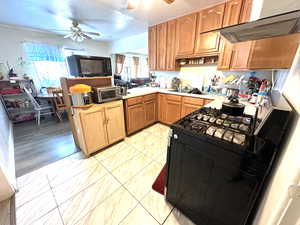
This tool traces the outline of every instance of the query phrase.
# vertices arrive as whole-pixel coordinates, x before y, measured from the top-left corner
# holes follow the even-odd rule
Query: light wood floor
[[[68,121],[65,118],[63,123],[59,123],[52,117],[42,119],[40,127],[37,126],[35,121],[31,121],[19,123],[14,125],[14,137],[15,149],[16,171],[16,176],[18,177],[51,163],[58,160],[68,156],[78,151],[77,150],[73,140],[72,132],[71,132]]]

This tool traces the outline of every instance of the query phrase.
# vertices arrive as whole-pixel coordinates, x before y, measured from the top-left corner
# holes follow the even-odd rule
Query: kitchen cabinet
[[[233,45],[228,41],[224,38],[221,38],[220,51],[220,53],[217,68],[219,70],[228,70],[230,69],[232,53],[232,49]]]
[[[167,94],[165,104],[166,104],[165,109],[165,123],[170,124],[171,124],[180,119],[181,117],[181,108],[182,102],[181,104],[182,97],[177,95],[173,95]]]
[[[297,50],[299,44],[300,34],[293,34],[289,35],[281,36],[279,37],[267,38],[259,40],[244,42],[234,44],[232,53],[231,64],[230,68],[235,70],[246,69],[287,69],[291,67],[293,60]]]
[[[248,61],[250,54],[251,47],[252,45],[252,41],[247,41],[249,42],[242,42],[234,44],[232,52],[231,64],[230,69],[237,69],[235,70],[243,69],[247,69],[248,65]]]
[[[129,135],[143,128],[156,122],[157,120],[157,94],[150,94],[148,95],[147,95],[131,98],[125,100],[126,125],[127,135]]]
[[[113,143],[122,139],[125,137],[125,131],[124,116],[123,103],[119,101],[117,102],[113,102],[105,106],[105,113],[107,121],[106,123],[108,140],[109,143]]]
[[[156,66],[157,48],[157,34],[157,30],[156,26],[151,26],[153,27],[149,27],[148,32],[148,57],[149,69],[152,70],[156,70]]]
[[[177,21],[176,19],[167,22],[167,36],[166,59],[166,70],[169,71],[174,71],[178,69],[176,63],[176,57],[175,59],[176,53],[176,29]]]
[[[196,34],[197,18],[197,13],[194,13],[181,17],[177,19],[176,34],[176,56],[188,56],[193,54],[194,52],[194,47]]]
[[[156,70],[166,70],[166,59],[167,53],[166,49],[167,47],[167,23],[163,23],[156,26],[157,37],[157,41],[156,58]]]
[[[88,156],[92,153],[97,151],[115,142],[125,138],[125,129],[124,120],[123,105],[122,101],[117,101],[98,105],[93,105],[92,107],[84,109],[74,109],[74,120],[77,134],[79,138],[79,145],[84,154]]]
[[[201,56],[218,55],[219,53],[220,37],[219,33],[213,32],[208,32],[210,33],[199,34],[197,37],[194,54],[197,55]]]
[[[243,0],[228,0],[230,1],[226,1],[224,18],[223,23],[223,27],[234,25],[239,23],[240,16],[243,2]]]
[[[204,105],[204,99],[188,97],[183,97],[182,102],[181,118],[193,112],[198,109]]]
[[[244,0],[242,6],[241,12],[239,20],[239,23],[243,23],[248,22],[250,21],[251,13],[253,2],[253,0]]]
[[[143,100],[145,113],[145,126],[151,125],[157,121],[157,101],[156,94],[153,94],[149,95],[143,96]]]
[[[158,121],[163,122],[161,123],[165,123],[165,104],[166,98],[165,100],[166,94],[160,94],[162,93],[158,94]]]
[[[197,35],[200,33],[209,31],[217,29],[222,27],[224,13],[225,5],[224,3],[205,9],[201,10],[198,15],[198,28]]]

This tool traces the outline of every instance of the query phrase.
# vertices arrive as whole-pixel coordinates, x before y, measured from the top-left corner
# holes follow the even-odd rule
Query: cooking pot
[[[231,98],[230,100],[222,103],[222,107],[221,111],[226,114],[228,114],[234,116],[242,116],[244,112],[245,106],[244,104],[240,103],[239,102],[237,98]]]

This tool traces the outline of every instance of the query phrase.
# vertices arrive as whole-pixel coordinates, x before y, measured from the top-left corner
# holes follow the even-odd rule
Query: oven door
[[[104,102],[120,99],[120,95],[119,90],[118,88],[108,88],[106,89],[98,89],[98,99],[99,103]]]

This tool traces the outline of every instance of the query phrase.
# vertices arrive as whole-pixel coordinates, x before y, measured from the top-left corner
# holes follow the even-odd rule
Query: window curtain
[[[140,60],[139,57],[133,56],[132,59],[133,59],[134,73],[135,77],[137,78],[138,77],[139,69]]]
[[[126,56],[125,55],[117,54],[116,55],[116,75],[121,75],[121,74],[123,70],[125,60]]]
[[[43,87],[60,87],[60,78],[68,76],[68,74],[64,56],[60,47],[58,46],[40,43],[26,42],[22,44],[27,58],[31,63],[32,66],[29,73],[33,80],[37,89],[41,89]]]

